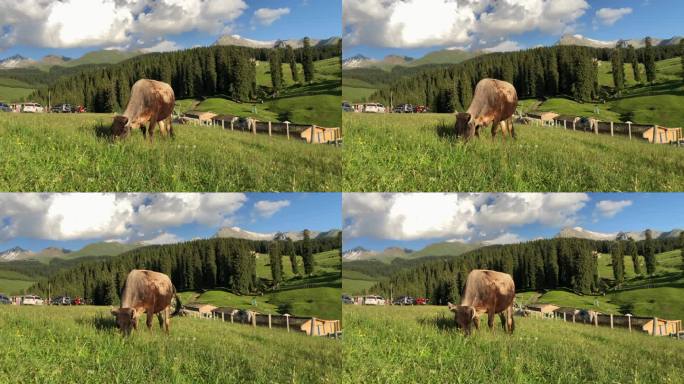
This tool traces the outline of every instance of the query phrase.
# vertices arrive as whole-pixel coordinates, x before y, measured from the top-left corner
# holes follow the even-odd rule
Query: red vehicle
[[[425,113],[429,112],[429,108],[425,106],[421,105],[415,107],[415,113]]]
[[[76,298],[72,300],[71,305],[85,305],[85,300],[79,297],[76,297]]]
[[[420,297],[422,298],[416,298],[415,300],[415,304],[418,305],[425,305],[429,304],[429,300],[430,301],[428,298],[424,298]]]
[[[79,106],[74,106],[72,110],[73,113],[85,113],[87,111],[85,107],[81,105],[77,105]]]

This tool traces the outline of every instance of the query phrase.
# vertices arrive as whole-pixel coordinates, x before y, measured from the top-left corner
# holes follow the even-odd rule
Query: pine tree
[[[296,250],[295,249],[294,244],[291,238],[288,238],[286,244],[286,252],[289,256],[290,261],[293,274],[298,275],[299,273],[299,268],[297,262]]]
[[[304,269],[305,274],[309,275],[314,272],[314,267],[313,252],[312,245],[310,237],[310,232],[307,228],[303,232],[303,242],[302,246],[303,250],[302,254]]]
[[[282,72],[282,68],[280,54],[278,49],[273,49],[270,54],[269,61],[270,70],[271,76],[272,88],[274,93],[276,93],[282,89],[283,83]]]
[[[644,257],[646,269],[647,274],[651,275],[655,272],[656,268],[655,250],[655,246],[654,246],[652,237],[652,233],[649,228],[646,232],[646,238],[644,244]]]
[[[647,81],[651,84],[656,78],[655,54],[652,45],[652,41],[650,37],[646,37],[645,41],[644,58],[644,62]]]
[[[642,81],[641,77],[641,73],[639,67],[639,61],[635,49],[631,44],[629,47],[629,54],[630,61],[632,65],[633,70],[634,78],[637,83],[639,83]]]
[[[625,80],[624,67],[623,62],[621,54],[621,49],[617,48],[613,50],[611,57],[612,75],[614,84],[614,88],[618,96],[624,88],[624,78]]]
[[[634,272],[638,275],[641,274],[641,268],[639,260],[638,252],[638,248],[633,238],[630,237],[628,242],[627,245],[627,249],[626,253],[630,255],[632,259]]]
[[[118,300],[118,295],[116,291],[116,287],[111,278],[104,280],[102,287],[102,294],[101,305],[114,305]]]
[[[680,252],[682,261],[682,265],[681,267],[683,272],[684,270],[684,231],[681,231],[679,235],[679,240]]]
[[[684,78],[684,38],[682,39],[680,39],[679,46],[679,50],[681,57],[682,76],[683,80]]]
[[[458,84],[459,95],[460,105],[465,109],[469,108],[472,98],[473,93],[472,84],[469,76],[465,72],[461,72]]]
[[[303,41],[303,51],[302,53],[303,57],[302,62],[304,74],[305,81],[308,83],[314,80],[314,73],[313,54],[309,38],[305,37]]]
[[[289,64],[293,81],[297,83],[300,81],[297,66],[296,57],[294,51],[292,47],[288,45],[286,51],[286,60]]]
[[[611,248],[611,259],[614,279],[618,285],[624,282],[624,260],[622,247],[620,241],[615,241]]]
[[[282,272],[282,258],[280,252],[280,247],[278,241],[271,241],[269,248],[269,259],[272,277],[274,283],[277,287],[281,281],[282,282],[283,275]]]

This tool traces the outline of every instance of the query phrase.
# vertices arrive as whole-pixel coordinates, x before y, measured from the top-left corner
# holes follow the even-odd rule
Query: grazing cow
[[[166,119],[158,122],[159,128],[160,133],[162,137],[166,136],[170,136],[171,138],[175,138],[175,134],[173,130],[172,121],[172,117],[170,116]],[[142,126],[141,129],[143,129]]]
[[[237,127],[242,130],[245,131],[252,131],[256,129],[256,124],[258,120],[250,117],[246,118],[244,118],[240,117],[240,118],[235,117],[234,116],[233,121],[237,121]]]
[[[137,329],[137,319],[144,313],[148,314],[146,324],[151,331],[153,315],[157,315],[160,326],[168,335],[169,329],[169,317],[180,314],[181,303],[174,286],[168,276],[158,272],[134,269],[128,275],[122,292],[120,308],[111,311],[116,318],[117,325],[124,335],[129,335],[132,329]],[[171,302],[175,296],[176,302],[176,309],[173,314],[169,314]]]
[[[508,119],[500,121],[498,125],[497,130],[500,129],[502,133],[502,137],[505,139],[507,134],[513,138],[516,138],[516,136],[513,124],[513,119],[514,118],[510,117]]]
[[[466,113],[458,113],[455,126],[457,134],[464,136],[466,141],[475,136],[479,136],[479,127],[492,124],[492,137],[495,137],[500,121],[507,121],[514,113],[516,109],[518,100],[516,91],[513,85],[504,81],[486,78],[479,81],[475,89],[473,99]],[[513,137],[515,137],[511,119],[510,128]]]
[[[141,79],[134,84],[131,90],[131,95],[124,114],[119,116],[115,116],[112,126],[112,132],[117,136],[122,138],[127,136],[133,128],[141,128],[144,136],[148,133],[150,141],[152,141],[154,132],[155,125],[171,116],[175,105],[175,97],[174,92],[170,85],[155,80]],[[168,132],[173,132],[170,119],[168,123]],[[149,128],[145,129],[144,125],[149,122]]]
[[[513,305],[515,297],[515,287],[513,279],[509,274],[488,270],[474,270],[469,273],[466,283],[465,290],[459,306],[448,302],[448,309],[455,313],[455,321],[457,326],[464,329],[466,335],[470,335],[470,327],[474,324],[479,330],[479,316],[484,313],[488,313],[488,324],[491,330],[494,324],[494,315],[499,313],[504,329],[511,334],[514,330]]]

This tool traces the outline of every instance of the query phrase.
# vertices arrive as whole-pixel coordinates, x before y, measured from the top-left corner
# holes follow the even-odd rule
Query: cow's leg
[[[148,132],[149,130],[149,140],[151,144],[153,141],[153,136],[155,127],[157,123],[156,118],[156,116],[155,116],[151,119],[150,120],[149,127]]]
[[[173,120],[171,117],[168,121],[168,131],[172,139],[175,139],[175,135],[173,129]]]
[[[492,137],[492,139],[494,139],[496,135],[496,133],[499,127],[500,123],[500,121],[494,120],[492,123],[491,131]],[[502,126],[502,130],[503,132],[503,128]]]
[[[495,313],[493,312],[495,311],[491,310],[489,311],[488,312],[488,327],[491,329],[489,330],[493,330]]]
[[[513,121],[514,120],[510,119],[509,128],[510,126],[510,134],[511,138],[516,139],[516,136],[514,128]]]
[[[152,323],[154,314],[152,310],[148,310],[147,312],[147,316],[146,323],[148,330],[151,331],[152,327]]]
[[[165,332],[168,336],[169,333],[170,319],[170,307],[166,307],[164,311],[164,328]]]
[[[499,312],[499,316],[501,321],[502,328],[507,332],[508,331],[506,315],[506,310],[500,313]]]
[[[159,311],[161,312],[157,313],[158,322],[159,322],[160,329],[164,329],[164,317],[165,311]]]
[[[506,312],[507,316],[507,330],[509,334],[513,334],[514,324],[513,311],[513,307],[512,305],[508,307]]]
[[[140,127],[140,131],[141,129],[144,138],[146,137],[147,129],[147,128],[145,124],[141,124]]]

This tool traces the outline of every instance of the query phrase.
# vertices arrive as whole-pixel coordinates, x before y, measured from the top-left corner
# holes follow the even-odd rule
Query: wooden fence
[[[221,307],[209,312],[205,313],[189,310],[183,310],[183,314],[189,317],[213,320],[217,321],[244,324],[256,327],[280,328],[285,329],[289,332],[293,331],[303,332],[307,335],[312,336],[324,336],[337,339],[341,337],[342,333],[340,320],[325,320],[312,317],[300,317],[287,314],[282,315],[278,314],[263,314],[251,311],[244,311],[250,314],[245,317],[238,315],[238,308]]]
[[[684,331],[682,328],[681,320],[665,320],[654,317],[642,317],[630,315],[620,315],[596,313],[595,315],[590,315],[587,310],[583,315],[579,310],[566,308],[563,310],[558,310],[547,313],[543,313],[526,309],[525,314],[531,317],[542,319],[560,320],[565,322],[582,323],[592,325],[596,327],[601,326],[608,326],[612,329],[617,328],[626,328],[631,332],[633,328],[639,331],[645,331],[654,336],[672,336],[678,338],[684,339]],[[643,328],[648,325],[647,329]]]
[[[559,127],[568,130],[590,132],[596,134],[609,134],[612,136],[626,136],[631,140],[633,136],[644,141],[643,134],[655,127],[661,127],[654,124],[646,124],[626,123],[607,121],[599,121],[592,129],[589,123],[581,123],[573,119],[569,119],[566,117],[558,117],[543,120],[540,118],[527,116],[522,118],[534,125]],[[668,137],[668,133],[657,131],[658,133],[653,143],[666,143],[671,141]],[[674,140],[674,144],[678,145],[684,145],[684,139],[680,132],[678,140]]]

